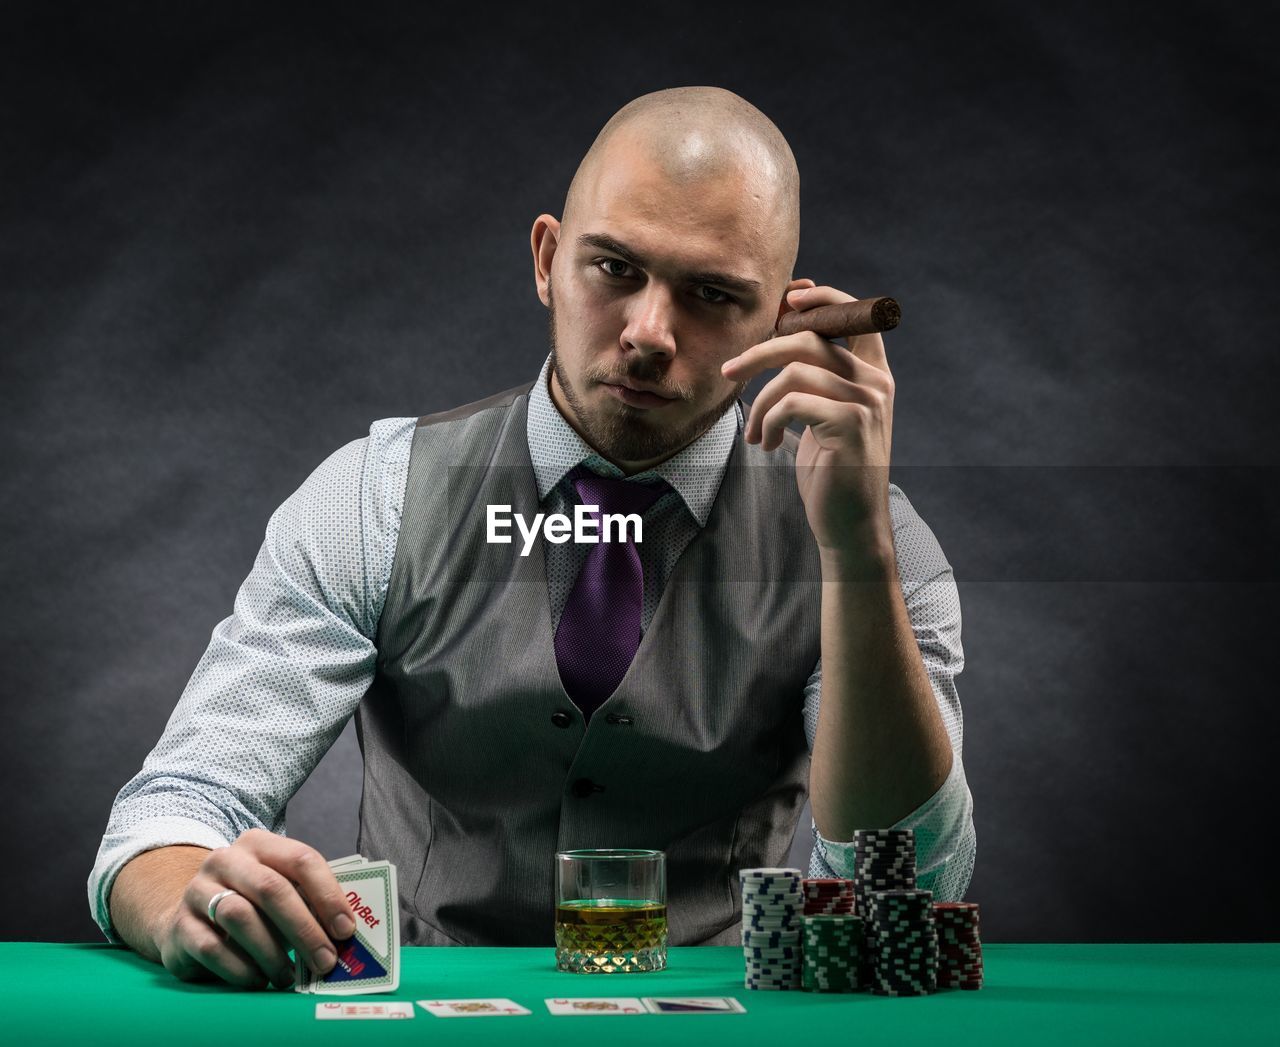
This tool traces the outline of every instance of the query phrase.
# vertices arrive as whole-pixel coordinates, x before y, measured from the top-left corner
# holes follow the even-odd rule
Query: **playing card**
[[[369,1019],[411,1019],[415,1017],[415,1011],[412,1003],[404,1001],[391,1001],[373,1004],[326,1001],[316,1003],[315,1018],[320,1019],[356,1020]]]
[[[500,1016],[510,1016],[529,1015],[530,1011],[509,999],[501,998],[475,998],[471,999],[437,1000],[418,1000],[417,1004],[436,1016],[446,1018],[461,1017]]]
[[[367,864],[367,859],[358,854],[332,860],[327,863],[331,871],[350,866],[355,866]]]
[[[311,984],[312,976],[295,952],[294,964],[295,972],[295,992],[312,991],[307,987]],[[368,860],[358,853],[341,858],[332,860],[327,863],[331,871],[362,866],[368,864]]]
[[[745,1008],[737,999],[728,997],[643,997],[643,1002],[650,1012],[656,1014],[710,1014],[745,1013]]]
[[[615,998],[582,997],[578,998],[547,998],[544,1002],[552,1015],[631,1015],[647,1013],[641,999],[621,997]]]
[[[399,983],[399,920],[395,867],[386,861],[371,862],[362,859],[359,863],[341,864],[333,872],[346,895],[356,923],[356,933],[345,942],[337,942],[338,962],[329,975],[319,978],[300,959],[295,966],[295,991],[331,995],[349,995],[395,991]]]

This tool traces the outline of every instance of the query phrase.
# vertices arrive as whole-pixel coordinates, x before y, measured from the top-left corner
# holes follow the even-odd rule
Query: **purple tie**
[[[598,543],[590,549],[562,613],[553,641],[562,684],[586,719],[613,693],[625,674],[640,644],[644,586],[641,560],[633,539],[635,527],[626,527],[627,542],[617,540],[618,527],[610,528],[615,541]],[[583,505],[597,505],[595,534],[603,538],[600,513],[642,514],[671,487],[664,481],[643,483],[601,476],[580,465],[569,474]]]

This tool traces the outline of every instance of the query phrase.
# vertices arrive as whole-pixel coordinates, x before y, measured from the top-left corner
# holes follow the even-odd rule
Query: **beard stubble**
[[[741,381],[719,402],[678,427],[667,424],[660,417],[665,408],[647,411],[612,400],[596,411],[584,402],[578,389],[568,378],[557,350],[554,296],[548,279],[549,337],[552,369],[584,438],[598,452],[610,461],[646,461],[670,457],[705,433],[734,403],[747,385]],[[669,383],[659,368],[646,364],[642,361],[620,374],[592,368],[584,368],[583,382],[615,381],[622,378],[659,386],[664,392],[688,403],[693,397],[693,390]]]

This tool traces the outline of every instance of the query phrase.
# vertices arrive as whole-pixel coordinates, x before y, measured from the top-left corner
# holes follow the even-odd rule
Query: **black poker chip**
[[[928,994],[936,990],[939,949],[931,892],[912,887],[870,892],[869,898],[869,951],[871,959],[871,990],[874,994],[896,996]]]

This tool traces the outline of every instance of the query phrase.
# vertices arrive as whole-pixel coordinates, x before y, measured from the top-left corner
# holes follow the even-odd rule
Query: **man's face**
[[[722,363],[772,334],[787,277],[770,236],[771,184],[747,170],[689,183],[671,182],[637,147],[619,138],[611,144],[567,225],[559,226],[544,297],[550,311],[553,399],[590,445],[629,472],[663,461],[706,431],[732,404],[745,386],[722,377]]]

